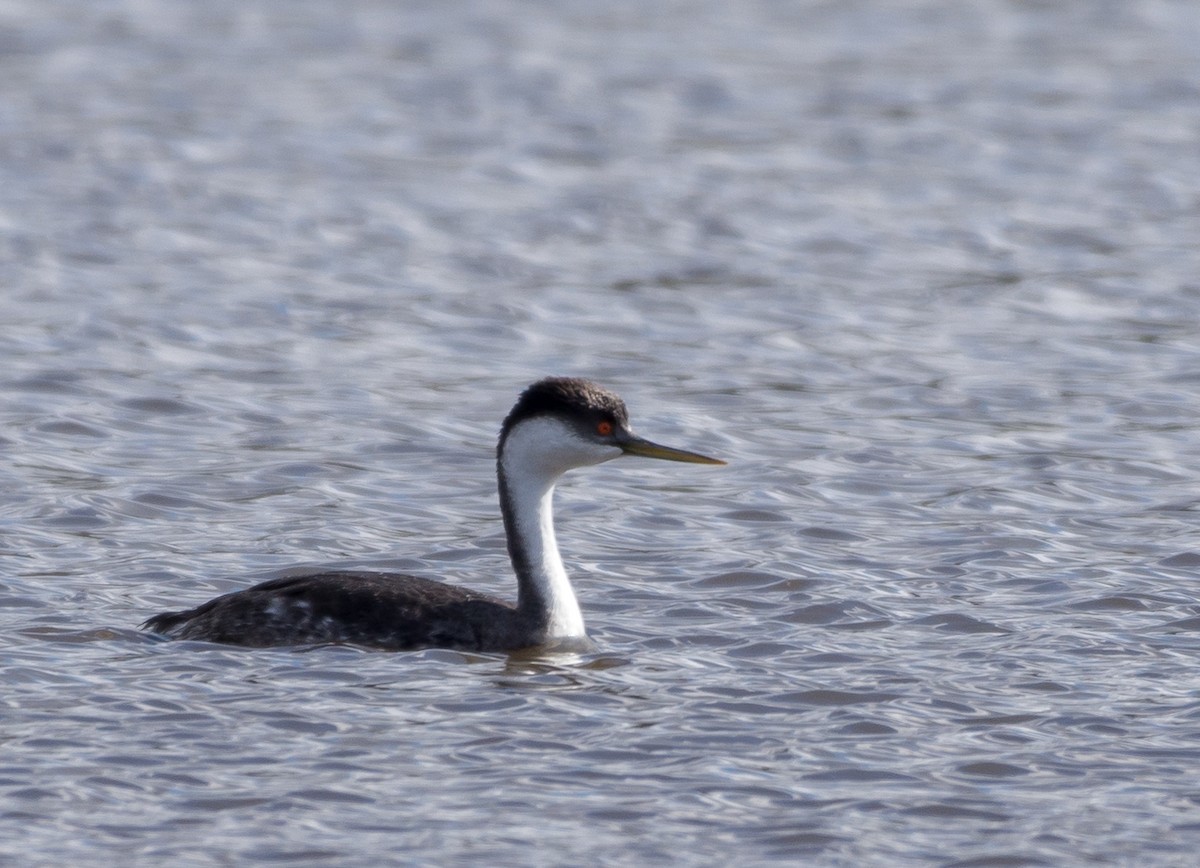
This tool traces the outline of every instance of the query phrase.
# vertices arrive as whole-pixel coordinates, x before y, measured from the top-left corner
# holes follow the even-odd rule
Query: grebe
[[[718,466],[725,461],[653,443],[633,434],[624,402],[615,394],[585,379],[547,378],[528,386],[503,422],[497,450],[497,478],[508,551],[518,582],[517,604],[474,591],[410,575],[378,572],[333,571],[269,580],[245,590],[229,593],[187,611],[162,613],[147,620],[142,626],[169,637],[259,647],[335,643],[347,643],[392,650],[438,647],[496,652],[586,639],[583,618],[558,551],[553,524],[552,497],[558,478],[570,469],[602,463],[626,454]]]

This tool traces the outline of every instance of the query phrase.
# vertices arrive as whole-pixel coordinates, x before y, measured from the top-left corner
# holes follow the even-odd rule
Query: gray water
[[[1200,836],[1200,10],[1189,0],[1102,2],[351,2],[10,0],[0,15],[0,861],[16,865],[936,865],[1193,864]],[[644,436],[728,458],[725,469],[629,460],[574,473],[558,491],[560,540],[597,648],[578,655],[371,652],[347,647],[252,651],[154,640],[135,629],[140,620],[302,566],[401,569],[512,595],[492,479],[495,431],[520,388],[549,372],[592,376],[622,393]]]

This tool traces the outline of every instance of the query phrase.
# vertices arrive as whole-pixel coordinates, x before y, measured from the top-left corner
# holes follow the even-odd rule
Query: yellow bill
[[[657,444],[639,437],[632,436],[619,442],[621,448],[627,454],[659,459],[691,463],[714,465],[724,465],[728,462],[693,452]]]

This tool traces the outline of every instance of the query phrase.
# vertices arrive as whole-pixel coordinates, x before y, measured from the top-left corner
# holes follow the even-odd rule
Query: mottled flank
[[[472,650],[508,650],[525,646],[531,629],[514,606],[496,597],[410,575],[366,572],[324,572],[267,581],[253,587],[218,597],[190,610],[158,614],[142,626],[172,638],[193,639],[256,647],[299,644],[351,643],[391,650],[438,647]]]

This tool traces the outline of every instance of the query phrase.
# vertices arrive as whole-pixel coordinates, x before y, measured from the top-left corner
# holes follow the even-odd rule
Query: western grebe
[[[553,525],[552,496],[559,477],[570,469],[602,463],[626,454],[717,466],[725,461],[653,443],[633,434],[624,403],[617,395],[589,381],[575,378],[546,378],[528,386],[503,422],[497,449],[497,478],[508,551],[519,585],[516,605],[482,593],[406,574],[348,571],[323,572],[266,581],[251,588],[223,595],[192,609],[155,615],[141,626],[170,637],[258,647],[329,643],[348,643],[393,650],[433,647],[498,651],[585,639],[584,620],[559,554]]]

